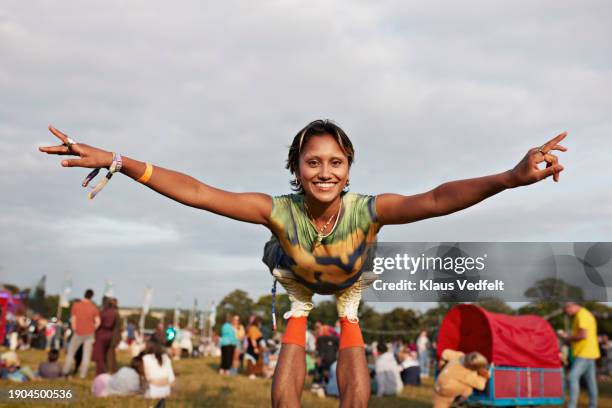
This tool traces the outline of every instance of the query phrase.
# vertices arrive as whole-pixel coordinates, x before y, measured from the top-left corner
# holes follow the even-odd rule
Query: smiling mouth
[[[314,182],[313,184],[319,188],[321,190],[329,190],[333,189],[336,185],[338,183],[334,182]]]

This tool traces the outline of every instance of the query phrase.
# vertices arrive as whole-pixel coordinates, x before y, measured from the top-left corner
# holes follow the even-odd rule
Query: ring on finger
[[[67,136],[66,139],[67,139],[64,145],[67,146],[68,150],[69,151],[70,151],[73,145],[77,144],[77,142],[73,139],[71,137]]]
[[[544,155],[548,153],[545,150],[544,152],[545,144],[543,145],[539,147],[538,146],[537,152],[538,152]]]
[[[69,148],[73,145],[78,143],[70,137],[68,136],[65,138],[67,139],[65,143],[63,144],[65,145]]]

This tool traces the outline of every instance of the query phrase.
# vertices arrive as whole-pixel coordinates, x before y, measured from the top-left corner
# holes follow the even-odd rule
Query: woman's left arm
[[[563,132],[540,147],[530,149],[521,161],[511,170],[501,173],[483,177],[449,182],[443,184],[430,191],[412,196],[405,196],[397,194],[381,194],[376,199],[376,210],[380,225],[403,224],[425,219],[449,214],[469,207],[506,189],[532,184],[551,176],[556,183],[559,179],[559,174],[564,168],[559,162],[557,156],[549,152],[553,150],[568,151],[558,143],[566,137],[567,133]],[[547,162],[546,168],[539,170],[538,163]]]

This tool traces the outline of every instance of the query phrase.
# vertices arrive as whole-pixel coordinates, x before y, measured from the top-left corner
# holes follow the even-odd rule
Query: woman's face
[[[323,203],[330,203],[339,197],[347,183],[349,175],[349,163],[347,157],[335,139],[330,134],[312,136],[302,148],[299,161],[298,178],[302,185],[306,196]]]

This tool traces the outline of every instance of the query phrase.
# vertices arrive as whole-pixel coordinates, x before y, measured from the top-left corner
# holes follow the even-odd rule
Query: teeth
[[[330,188],[334,187],[335,183],[315,183],[318,187],[325,188]]]

